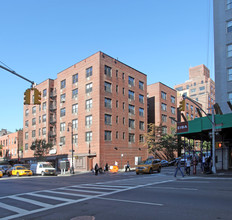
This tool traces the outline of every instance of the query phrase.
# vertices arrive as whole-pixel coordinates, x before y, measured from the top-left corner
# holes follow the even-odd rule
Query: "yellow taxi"
[[[159,172],[157,173],[161,172],[161,161],[158,159],[148,159],[144,161],[139,164],[136,168],[136,173],[137,175],[141,173],[147,173],[151,174],[155,171]]]
[[[8,176],[15,175],[19,177],[20,176],[26,176],[24,175],[30,176],[32,175],[32,171],[22,166],[15,166],[11,168],[8,173]]]
[[[3,175],[3,173],[0,169],[0,179]]]

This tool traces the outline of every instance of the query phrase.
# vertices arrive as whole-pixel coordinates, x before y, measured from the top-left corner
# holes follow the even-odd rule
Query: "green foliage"
[[[34,151],[34,156],[37,160],[38,161],[44,161],[45,159],[45,155],[47,155],[51,149],[52,148],[52,144],[50,143],[46,143],[46,141],[44,140],[39,140],[35,139],[37,140],[31,145],[30,149]]]

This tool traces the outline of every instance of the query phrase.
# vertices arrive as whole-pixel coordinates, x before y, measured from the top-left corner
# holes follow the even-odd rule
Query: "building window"
[[[32,110],[32,114],[35,114],[36,112],[36,106],[33,106]]]
[[[73,134],[73,142],[74,144],[78,144],[78,135],[77,134]]]
[[[175,107],[171,107],[171,113],[174,114],[175,114]]]
[[[46,135],[46,127],[43,127],[42,130],[42,135]]]
[[[232,92],[230,93],[228,93],[228,97],[231,104],[232,104]]]
[[[176,124],[175,120],[171,118],[171,124]]]
[[[74,89],[73,91],[72,89],[72,98],[74,99],[78,97],[78,89]]]
[[[61,145],[65,145],[65,136],[61,136],[63,137],[60,137],[60,143]]]
[[[116,108],[118,108],[118,100],[116,100]]]
[[[72,107],[72,114],[78,113],[78,104],[76,103],[77,104],[73,104]]]
[[[128,94],[128,98],[132,100],[134,100],[134,92],[130,90],[129,90]]]
[[[112,87],[111,83],[107,82],[104,82],[104,86],[105,92],[107,92],[111,93],[112,91]]]
[[[171,96],[171,103],[175,104],[175,97],[173,96]]]
[[[227,45],[227,55],[228,57],[232,57],[232,44],[228,44],[230,45]]]
[[[112,76],[111,71],[111,67],[105,65],[105,75],[111,77]]]
[[[60,99],[60,103],[65,103],[66,94],[64,93],[65,94],[61,94]]]
[[[144,136],[145,135],[140,134],[139,137],[139,142],[142,143],[145,141]]]
[[[46,102],[43,102],[42,106],[42,110],[46,110]]]
[[[78,128],[78,119],[74,119],[73,121],[72,119],[72,128],[75,130],[79,129]]]
[[[164,100],[168,99],[167,98],[167,94],[165,92],[161,91],[161,98]]]
[[[128,83],[130,86],[134,86],[135,82],[135,79],[133,77],[129,76],[128,79]]]
[[[112,100],[109,98],[105,98],[105,107],[108,108],[112,108]]]
[[[227,9],[231,9],[232,7],[232,0],[227,0]]]
[[[167,105],[163,103],[161,105],[161,110],[166,111],[167,111]]]
[[[39,128],[39,136],[41,136],[41,128]]]
[[[190,109],[191,107],[191,111],[193,111],[193,106],[191,104]]]
[[[116,139],[118,139],[118,131],[116,131]]]
[[[118,125],[118,116],[116,116],[116,122]]]
[[[196,92],[196,89],[195,88],[190,90],[191,92],[192,93]]]
[[[25,140],[28,140],[28,132],[25,132]]]
[[[125,88],[122,89],[123,95],[125,95]]]
[[[62,80],[60,86],[61,89],[64,89],[66,86],[66,80]]]
[[[186,85],[186,89],[189,89],[189,85]]]
[[[60,110],[60,117],[61,117],[65,116],[66,110],[67,109],[63,108]]]
[[[72,76],[72,83],[74,84],[78,82],[78,73]]]
[[[46,97],[47,95],[47,89],[44,89],[43,92],[43,97]]]
[[[135,127],[135,120],[131,119],[129,119],[129,128],[134,129]]]
[[[91,109],[92,107],[92,99],[88,99],[87,101],[86,99],[86,106],[85,106],[87,110]]]
[[[46,122],[46,115],[45,113],[42,117],[42,122]]]
[[[139,115],[143,117],[144,115],[144,109],[143,108],[139,108]]]
[[[60,124],[60,130],[61,132],[65,131],[65,122],[61,123]]]
[[[28,144],[26,142],[25,147],[25,151],[28,150]]]
[[[92,92],[92,83],[90,83],[86,85],[86,93],[88,93]]]
[[[27,121],[29,120],[25,121],[25,127],[28,127],[29,125],[29,121]]]
[[[135,134],[129,133],[129,142],[135,142]]]
[[[89,115],[85,117],[85,125],[87,126],[91,126],[92,124],[92,115]]]
[[[118,70],[116,70],[116,78],[118,78]]]
[[[125,125],[125,117],[123,117],[123,125]]]
[[[107,125],[111,125],[112,123],[112,116],[108,114],[105,114],[105,124]]]
[[[124,81],[125,77],[125,73],[122,73],[122,78]]]
[[[140,130],[144,130],[144,123],[145,122],[141,121],[139,123],[139,128]]]
[[[199,87],[199,89],[200,91],[205,90],[205,86],[201,86],[203,87]]]
[[[86,78],[90,78],[88,77],[92,76],[92,67],[90,67],[86,69]]]
[[[191,114],[191,120],[193,120],[193,114]]]
[[[129,105],[128,111],[130,112],[128,113],[135,114],[135,106],[133,105]]]
[[[232,68],[229,68],[228,71],[228,80],[231,81],[232,79]]]
[[[162,113],[162,122],[167,122],[167,115],[163,115]]]
[[[140,81],[139,82],[139,88],[142,90],[144,90],[144,82]]]
[[[39,123],[41,123],[41,116],[39,116]]]
[[[25,116],[28,116],[29,114],[29,109],[26,109],[25,112]]]
[[[36,135],[36,134],[35,130],[32,130],[32,137],[33,139]]]
[[[175,89],[178,91],[182,91],[183,89],[183,87],[179,87]]]
[[[139,102],[143,104],[144,102],[144,96],[140,94],[139,95]]]
[[[163,126],[162,129],[162,134],[167,134],[167,127]]]
[[[85,137],[86,135],[86,140],[87,142],[92,141],[92,132],[86,132],[86,133]]]
[[[189,110],[189,103],[186,103],[186,110]]]
[[[110,131],[105,131],[105,140],[107,141],[111,141],[113,139],[111,138],[112,132]]]
[[[36,118],[33,118],[32,121],[32,125],[36,125]]]
[[[123,140],[125,140],[125,132],[123,132]]]
[[[116,85],[116,93],[118,93],[118,85]]]

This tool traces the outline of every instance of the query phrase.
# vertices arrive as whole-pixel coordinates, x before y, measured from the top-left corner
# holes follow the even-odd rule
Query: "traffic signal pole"
[[[3,67],[5,66],[0,65],[0,69],[1,68],[19,77],[31,83],[33,88],[34,82],[35,81],[32,81],[18,74],[14,71],[9,69],[10,68]]]

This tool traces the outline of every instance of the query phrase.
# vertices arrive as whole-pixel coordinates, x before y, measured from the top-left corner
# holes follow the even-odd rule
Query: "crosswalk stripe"
[[[49,208],[54,207],[52,205],[45,203],[44,203],[30,199],[20,197],[14,196],[9,196],[9,198],[14,199],[25,202],[29,203],[43,207]]]
[[[80,192],[84,192],[96,194],[105,193],[101,191],[95,191],[87,190],[77,189],[74,187],[70,188],[61,188],[64,190],[70,190]]]
[[[75,186],[75,188],[81,188],[94,189],[98,189],[111,190],[118,190],[114,188],[109,188],[101,187],[100,185],[95,187],[87,186]]]
[[[0,207],[11,211],[16,212],[20,214],[24,215],[30,212],[27,212],[29,211],[19,208],[18,208],[14,206],[8,205],[4,203],[1,203],[0,201]]]
[[[56,200],[68,202],[70,202],[75,201],[73,199],[59,198],[61,197],[48,196],[40,194],[31,193],[27,193],[27,195],[29,195],[39,197],[51,199]]]
[[[127,188],[129,187],[114,185],[116,186],[108,185],[103,185],[99,184],[99,185],[103,187],[106,187],[111,188],[109,187],[118,188]],[[88,186],[98,186],[98,184],[86,184]]]
[[[70,193],[55,191],[56,190],[52,191],[48,191],[49,193],[53,193],[67,195],[81,197],[90,197],[92,196],[82,194]],[[65,190],[64,188],[63,190]]]

